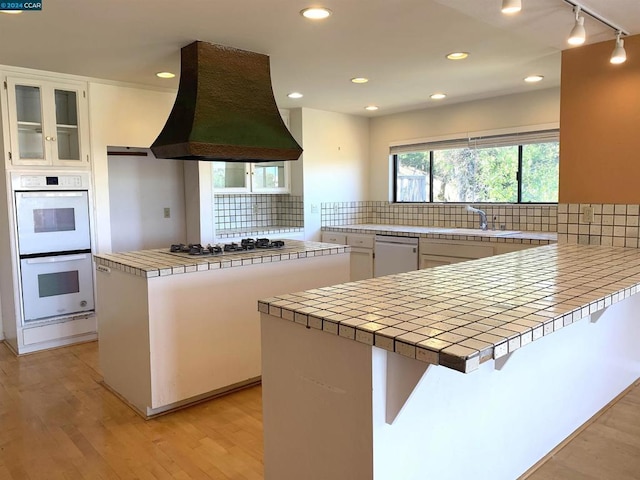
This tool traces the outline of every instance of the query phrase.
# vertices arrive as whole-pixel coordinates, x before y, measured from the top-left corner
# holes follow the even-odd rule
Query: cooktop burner
[[[276,249],[284,247],[285,243],[281,240],[270,240],[266,238],[261,238],[255,239],[251,238],[241,239],[240,244],[235,242],[224,244],[210,245],[204,246],[200,244],[173,244],[170,246],[169,253],[173,253],[181,255],[200,256],[213,256],[255,250]]]

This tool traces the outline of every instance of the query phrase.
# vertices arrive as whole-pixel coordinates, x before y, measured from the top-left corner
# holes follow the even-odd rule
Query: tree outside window
[[[395,202],[470,203],[552,203],[558,201],[559,145],[557,141],[549,142],[479,148],[453,148],[401,153],[394,155],[396,187]]]

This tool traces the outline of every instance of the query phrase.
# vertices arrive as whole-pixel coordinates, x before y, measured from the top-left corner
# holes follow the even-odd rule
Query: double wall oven
[[[68,316],[94,310],[93,280],[90,225],[89,174],[85,172],[54,175],[12,173],[12,189],[15,197],[18,252],[19,256],[23,319],[26,324]]]

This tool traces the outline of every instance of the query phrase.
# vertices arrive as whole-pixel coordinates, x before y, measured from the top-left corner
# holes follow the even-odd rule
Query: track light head
[[[624,48],[624,41],[621,37],[621,32],[618,32],[616,38],[616,44],[610,58],[610,63],[615,64],[620,64],[626,62],[626,52]]]
[[[567,41],[570,45],[581,45],[585,42],[586,38],[586,31],[584,25],[584,17],[580,15],[581,6],[577,6],[575,9],[575,22],[574,26],[571,31],[569,37]]]
[[[501,12],[505,14],[514,14],[520,12],[522,8],[521,0],[503,0],[502,5]]]

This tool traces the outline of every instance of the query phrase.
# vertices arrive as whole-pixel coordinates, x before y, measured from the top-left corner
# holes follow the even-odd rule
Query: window
[[[557,129],[539,132],[455,140],[394,147],[390,150],[394,160],[395,190],[394,198],[396,202],[421,202],[444,203],[450,202],[471,203],[544,203],[558,201],[559,142]]]

